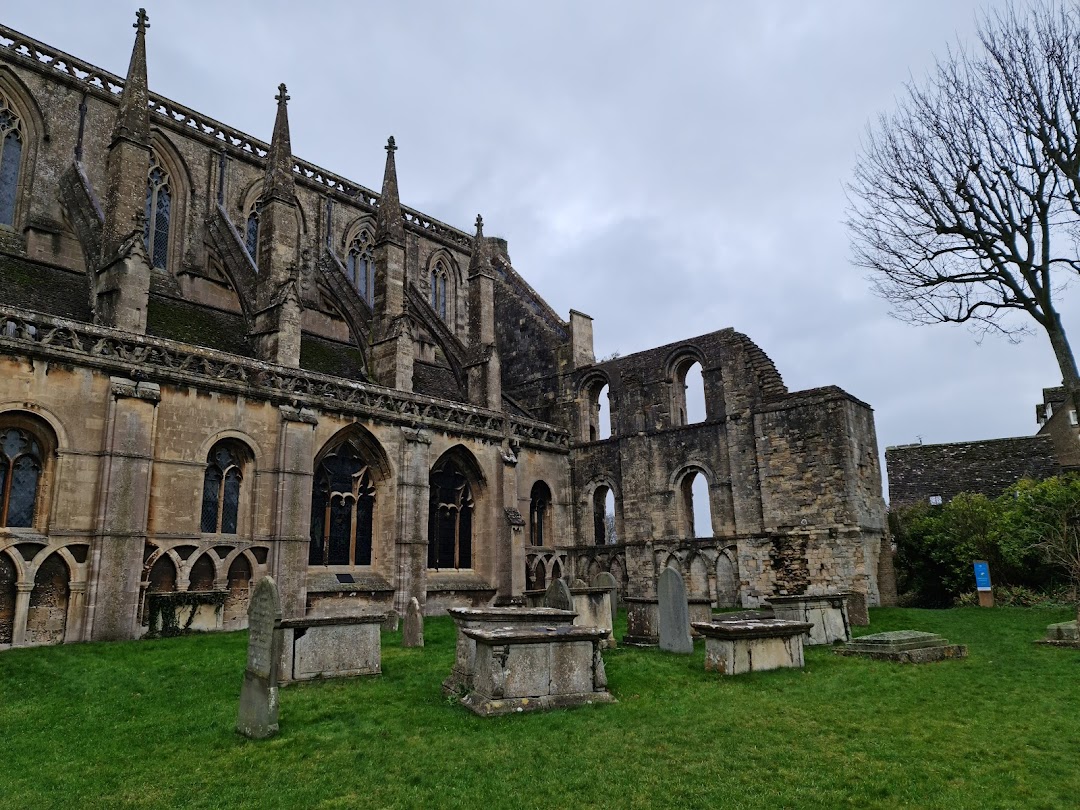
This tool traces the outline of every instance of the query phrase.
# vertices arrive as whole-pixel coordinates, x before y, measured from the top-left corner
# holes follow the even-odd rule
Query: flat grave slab
[[[967,657],[967,646],[950,644],[946,639],[937,634],[921,631],[905,630],[879,633],[860,637],[835,650],[836,654],[868,657],[877,660],[886,660],[904,663],[928,663],[942,660]]]

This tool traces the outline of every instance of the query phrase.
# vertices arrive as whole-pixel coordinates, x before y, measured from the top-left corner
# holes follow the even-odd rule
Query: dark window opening
[[[312,502],[309,565],[370,565],[372,560],[372,548],[375,489],[370,467],[352,444],[344,443],[321,461],[316,471]]]
[[[471,568],[473,498],[468,480],[461,468],[451,459],[446,459],[433,468],[430,479],[428,567],[433,569],[446,568]]]
[[[29,432],[15,428],[8,428],[0,434],[0,527],[29,527],[33,525],[36,503],[44,461],[42,450],[37,441]]]
[[[246,454],[236,442],[227,441],[216,444],[208,454],[207,465],[204,475],[204,484],[201,514],[201,531],[205,533],[216,533],[233,534],[237,533],[241,482],[243,477],[243,465]]]

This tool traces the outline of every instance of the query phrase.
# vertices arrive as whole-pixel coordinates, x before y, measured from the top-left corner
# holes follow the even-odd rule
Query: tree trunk
[[[1059,315],[1056,310],[1048,307],[1046,330],[1056,357],[1062,377],[1062,381],[1065,391],[1068,405],[1080,415],[1080,376],[1074,356]]]

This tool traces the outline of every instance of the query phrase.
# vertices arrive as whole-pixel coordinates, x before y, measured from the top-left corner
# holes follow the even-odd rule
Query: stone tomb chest
[[[380,613],[352,616],[328,617],[310,617],[282,620],[278,625],[282,632],[282,645],[279,673],[280,683],[321,678],[353,677],[363,675],[376,675],[381,673],[381,625],[387,616]]]
[[[460,631],[475,642],[475,655],[471,678],[472,689],[462,699],[462,703],[475,713],[486,716],[615,701],[607,689],[606,674],[601,653],[602,644],[608,634],[607,630],[565,625],[486,630],[466,627]]]
[[[951,645],[945,638],[933,633],[908,630],[887,632],[864,636],[855,639],[841,648],[835,650],[836,654],[861,656],[881,660],[889,660],[904,663],[926,663],[948,659],[966,657],[968,651],[964,645]]]
[[[850,624],[847,612],[847,593],[813,596],[777,596],[769,599],[768,603],[777,618],[808,623],[812,625],[807,643],[811,645],[822,645],[850,641]]]
[[[810,629],[809,623],[778,619],[759,619],[713,623],[695,622],[692,627],[706,639],[705,670],[731,675],[782,668],[800,668],[804,665],[803,637]]]
[[[465,692],[472,688],[471,675],[473,670],[476,648],[475,640],[462,632],[466,629],[481,629],[516,628],[573,625],[576,614],[572,611],[541,607],[505,607],[501,608],[451,608],[447,611],[454,620],[457,630],[455,661],[450,675],[443,683],[443,690],[446,695]]]

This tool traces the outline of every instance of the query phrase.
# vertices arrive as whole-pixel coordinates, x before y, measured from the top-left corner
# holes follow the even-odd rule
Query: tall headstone
[[[693,644],[690,633],[689,611],[686,588],[680,573],[672,568],[665,568],[660,574],[658,584],[659,610],[659,645],[661,649],[680,654],[689,654],[693,652]]]
[[[282,615],[277,587],[272,577],[266,576],[259,581],[250,598],[248,610],[249,638],[247,664],[241,693],[237,724],[237,732],[254,739],[265,739],[277,733],[279,726],[278,671],[283,632],[277,627]]]
[[[552,581],[545,594],[544,603],[544,607],[554,608],[562,610],[574,610],[573,597],[565,581],[561,577]]]
[[[572,582],[570,587],[575,588],[584,588],[588,587],[586,582],[579,578],[575,578]]]
[[[601,572],[593,578],[592,586],[606,588],[610,594],[610,604],[613,621],[616,616],[618,609],[618,583],[615,577],[609,572]]]
[[[416,597],[412,597],[408,605],[404,623],[402,647],[424,647],[424,633],[423,616],[419,602]]]

